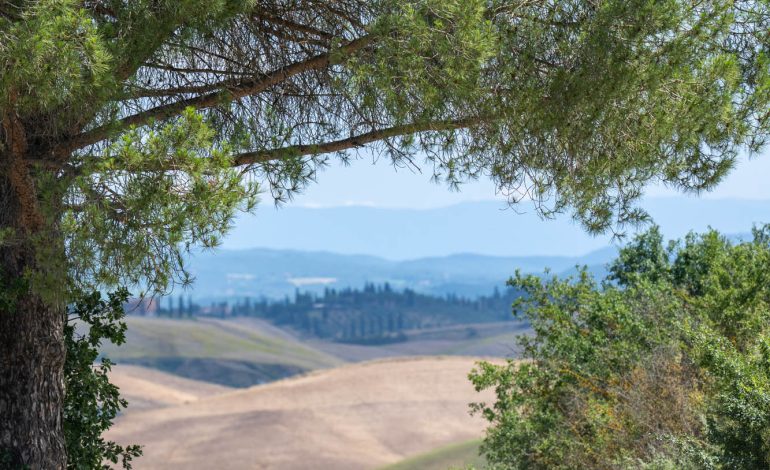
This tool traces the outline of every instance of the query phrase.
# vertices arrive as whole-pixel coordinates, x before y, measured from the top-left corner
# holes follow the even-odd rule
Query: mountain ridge
[[[594,271],[613,258],[617,248],[607,247],[579,257],[557,256],[496,256],[465,253],[439,257],[430,257],[399,261],[389,260],[369,255],[338,254],[327,252],[254,248],[242,250],[224,250],[195,257],[191,262],[191,271],[196,279],[190,294],[197,299],[216,300],[228,298],[261,297],[276,299],[292,294],[296,290],[319,292],[326,288],[360,287],[367,283],[381,284],[388,283],[395,289],[409,288],[422,292],[437,295],[451,294],[470,297],[491,294],[495,287],[504,288],[505,281],[518,270],[528,273],[541,273],[547,268],[556,273],[574,270],[575,266],[587,265]]]
[[[237,220],[233,229],[223,242],[223,248],[240,249],[255,247],[309,251],[326,251],[335,253],[372,255],[391,260],[403,260],[468,253],[496,256],[581,256],[612,244],[611,234],[594,236],[588,234],[566,214],[557,215],[553,220],[541,220],[531,205],[523,204],[519,214],[500,201],[479,201],[428,209],[416,209],[351,206],[312,208],[287,205],[279,209],[259,208],[254,216],[245,215]],[[752,225],[770,221],[770,200],[712,199],[678,197],[674,198],[650,198],[641,204],[650,214],[667,238],[680,238],[691,230],[700,232],[712,227],[724,233],[747,232]]]
[[[220,250],[194,254],[189,261],[190,272],[198,279],[189,295],[197,299],[212,300],[239,297],[262,297],[278,299],[291,294],[297,289],[319,292],[326,288],[360,287],[367,283],[389,283],[396,288],[409,288],[435,295],[453,294],[471,297],[490,294],[495,287],[502,288],[506,280],[518,269],[526,273],[542,273],[547,267],[555,274],[574,273],[576,265],[587,265],[590,271],[600,276],[604,273],[603,265],[613,258],[619,246],[609,235],[592,237],[565,215],[544,222],[534,213],[516,214],[499,210],[505,205],[494,201],[470,202],[434,209],[405,209],[352,206],[325,208],[286,207],[279,210],[261,210],[256,218],[241,219]],[[643,205],[651,214],[666,238],[680,238],[690,231],[703,232],[710,226],[726,234],[745,234],[751,226],[770,220],[770,201],[731,199],[660,198],[647,201]]]

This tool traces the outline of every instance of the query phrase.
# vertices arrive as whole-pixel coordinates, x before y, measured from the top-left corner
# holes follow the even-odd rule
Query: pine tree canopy
[[[58,234],[65,240],[65,258],[38,249],[39,257],[57,261],[81,287],[139,282],[161,289],[174,279],[184,281],[183,253],[195,245],[215,245],[237,211],[252,209],[260,192],[282,201],[303,188],[325,164],[356,157],[364,149],[400,165],[421,167],[452,187],[478,177],[491,178],[513,204],[530,199],[544,216],[567,210],[590,232],[614,230],[646,218],[637,203],[646,183],[655,182],[694,192],[711,189],[731,168],[739,151],[756,152],[765,143],[770,115],[770,3],[766,0],[255,0],[14,0],[0,2],[0,141],[5,157],[3,171],[22,202],[14,227],[2,230],[3,240]]]

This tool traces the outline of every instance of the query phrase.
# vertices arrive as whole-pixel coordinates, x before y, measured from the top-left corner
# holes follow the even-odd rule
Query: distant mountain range
[[[461,254],[404,261],[394,261],[366,255],[344,255],[325,252],[311,252],[263,249],[237,250],[222,250],[193,258],[191,265],[196,278],[191,295],[197,299],[212,300],[228,298],[255,297],[279,298],[292,294],[295,290],[320,292],[325,288],[361,287],[366,283],[382,284],[386,282],[396,289],[408,288],[437,295],[453,294],[470,297],[491,294],[494,288],[504,289],[506,280],[518,269],[524,272],[541,272],[547,267],[557,274],[573,271],[576,265],[587,265],[596,272],[601,273],[604,265],[614,257],[617,248],[609,247],[581,257],[540,256],[522,257],[499,257],[469,254]]]
[[[551,220],[540,220],[530,205],[524,203],[514,211],[501,202],[487,201],[466,203],[442,208],[420,210],[368,207],[311,208],[291,206],[275,209],[268,202],[259,207],[255,215],[242,217],[225,240],[223,248],[232,249],[261,248],[371,255],[393,260],[406,260],[430,257],[440,257],[461,253],[472,253],[491,256],[558,256],[579,257],[612,244],[611,235],[596,237],[589,235],[567,215]],[[724,233],[746,233],[754,224],[770,222],[770,201],[701,199],[692,197],[648,199],[642,203],[668,238],[680,238],[690,230],[703,231],[710,226]]]
[[[395,288],[409,287],[427,293],[472,296],[490,294],[495,287],[501,288],[516,269],[537,274],[548,268],[556,274],[572,273],[576,265],[585,265],[601,276],[605,264],[614,258],[617,248],[608,236],[590,237],[567,217],[545,222],[532,213],[520,214],[504,209],[498,202],[477,202],[436,209],[419,210],[364,207],[262,209],[256,217],[241,220],[225,243],[225,248],[192,256],[190,266],[197,279],[189,294],[195,299],[210,300],[237,297],[281,298],[296,291],[319,291],[325,288],[359,287],[366,283],[389,283]],[[695,199],[695,198],[650,199],[644,205],[668,238],[680,238],[690,230],[703,231],[710,226],[724,233],[746,233],[752,225],[770,221],[770,202],[763,201]]]

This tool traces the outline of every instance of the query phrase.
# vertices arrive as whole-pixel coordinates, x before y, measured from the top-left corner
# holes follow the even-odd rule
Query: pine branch
[[[253,152],[247,152],[236,155],[234,159],[234,165],[240,166],[271,161],[291,157],[329,153],[342,151],[360,147],[370,143],[394,137],[431,131],[446,131],[470,127],[481,122],[481,118],[469,118],[458,120],[436,121],[421,123],[415,123],[376,130],[339,140],[317,144],[305,145],[295,145],[272,149]]]
[[[318,70],[342,62],[344,58],[369,45],[374,39],[368,35],[349,42],[338,49],[314,56],[306,60],[282,67],[258,77],[233,84],[232,80],[220,82],[218,91],[155,107],[124,118],[116,123],[107,124],[77,135],[54,148],[53,152],[54,158],[60,159],[65,158],[74,151],[97,143],[108,138],[116,133],[134,126],[140,126],[156,120],[164,120],[177,115],[189,107],[203,109],[214,107],[231,101],[258,94],[294,76],[310,70]]]

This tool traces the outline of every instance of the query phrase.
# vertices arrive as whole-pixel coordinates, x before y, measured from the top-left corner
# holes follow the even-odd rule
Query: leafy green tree
[[[138,283],[161,292],[175,282],[190,282],[184,268],[184,252],[196,246],[214,246],[238,210],[252,210],[260,188],[281,201],[301,189],[333,158],[348,159],[364,146],[400,165],[421,165],[452,186],[476,177],[490,177],[513,203],[528,195],[544,215],[568,209],[590,231],[601,231],[645,218],[635,204],[646,181],[661,180],[681,189],[697,191],[713,187],[730,168],[739,148],[758,149],[767,135],[770,94],[768,39],[770,8],[765,0],[566,0],[539,2],[512,0],[181,0],[11,0],[0,3],[0,267],[5,283],[26,282],[0,317],[0,449],[15,461],[43,468],[64,468],[66,460],[62,423],[65,306],[77,292]]]
[[[64,332],[67,355],[64,368],[65,390],[63,427],[69,469],[109,469],[105,462],[120,463],[123,468],[130,469],[132,459],[141,455],[141,448],[136,445],[122,446],[112,441],[105,440],[102,435],[112,424],[119,411],[127,406],[127,400],[120,398],[118,388],[109,382],[108,374],[113,364],[108,358],[102,358],[98,365],[94,365],[99,355],[99,348],[104,340],[120,346],[125,340],[126,323],[122,320],[125,315],[123,305],[128,299],[128,290],[120,289],[103,300],[100,293],[81,294],[68,310],[68,319]]]
[[[495,389],[496,403],[473,405],[490,423],[483,449],[491,465],[503,468],[673,468],[758,469],[770,466],[770,273],[770,226],[754,231],[754,241],[734,245],[714,231],[701,236],[689,235],[683,242],[665,247],[657,227],[640,236],[620,253],[606,281],[600,286],[584,272],[574,281],[517,276],[509,282],[528,293],[517,305],[517,312],[529,318],[535,335],[521,339],[525,360],[501,366],[482,364],[470,375],[477,389]]]

